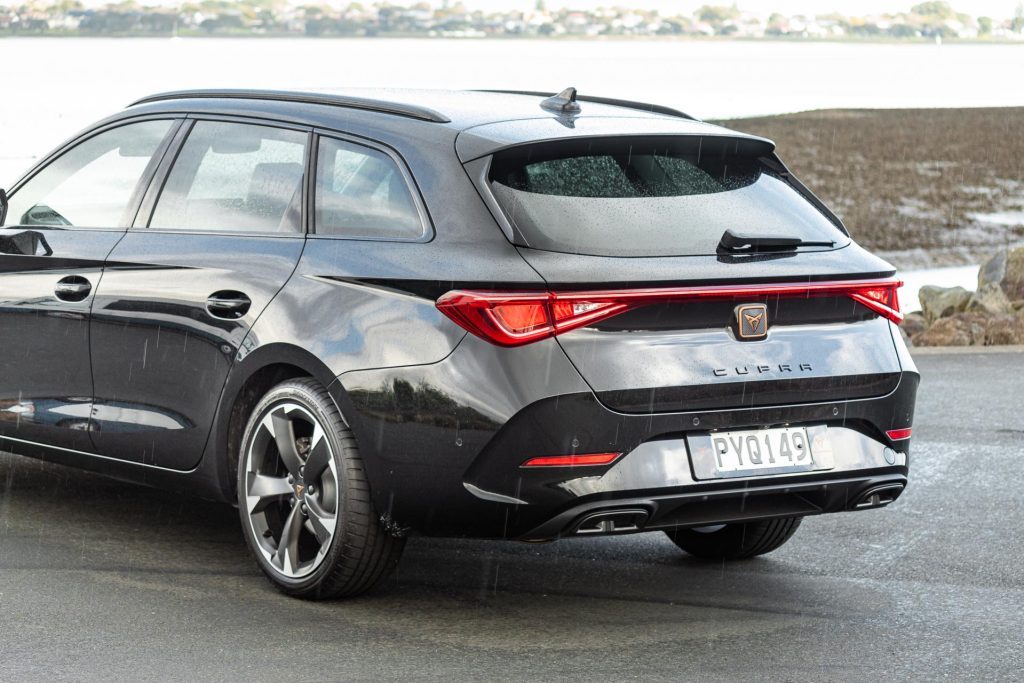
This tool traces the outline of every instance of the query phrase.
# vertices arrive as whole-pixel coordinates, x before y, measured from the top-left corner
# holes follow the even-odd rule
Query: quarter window
[[[73,147],[43,169],[11,196],[8,213],[9,225],[109,228],[127,226],[134,217],[127,214],[134,206],[140,182],[148,165],[173,124],[172,120],[156,120],[125,125],[98,134]]]
[[[408,184],[400,168],[392,158],[383,152],[368,147],[324,137],[320,142],[317,159],[316,208],[315,228],[316,234],[375,239],[417,239],[425,235],[424,226]]]
[[[207,231],[271,232],[301,232],[301,201],[307,133],[256,125],[201,120],[195,124],[177,158],[156,206],[149,228]]]

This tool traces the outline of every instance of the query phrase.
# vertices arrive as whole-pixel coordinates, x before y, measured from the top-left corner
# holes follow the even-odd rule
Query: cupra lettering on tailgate
[[[752,375],[771,374],[783,374],[813,372],[812,364],[806,363],[799,364],[766,364],[737,366],[732,368],[717,368],[712,371],[714,376],[719,377]]]

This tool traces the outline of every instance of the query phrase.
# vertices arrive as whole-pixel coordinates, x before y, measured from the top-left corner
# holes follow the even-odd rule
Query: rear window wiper
[[[741,235],[734,233],[730,228],[723,233],[719,243],[719,250],[731,253],[756,253],[786,251],[795,250],[800,247],[835,247],[835,241],[810,241],[794,237],[762,235]]]

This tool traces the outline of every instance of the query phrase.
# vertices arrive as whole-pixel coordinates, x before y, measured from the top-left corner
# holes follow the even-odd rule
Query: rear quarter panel
[[[365,413],[353,409],[348,391],[375,392],[392,376],[386,369],[427,367],[444,360],[468,333],[438,311],[434,303],[440,293],[470,284],[479,288],[507,282],[537,288],[543,282],[505,237],[454,154],[453,147],[434,140],[414,141],[394,148],[406,162],[429,214],[431,231],[428,241],[412,242],[365,240],[309,235],[293,277],[259,318],[244,342],[232,388],[265,365],[284,362],[306,369],[330,388],[359,441],[374,492],[383,491],[388,466],[369,442],[378,426]]]

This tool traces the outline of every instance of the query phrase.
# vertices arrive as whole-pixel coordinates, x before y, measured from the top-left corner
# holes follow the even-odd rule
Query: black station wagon
[[[396,566],[407,533],[543,541],[567,537],[663,530],[682,550],[700,557],[735,560],[769,552],[789,539],[805,515],[881,507],[896,499],[908,481],[908,448],[918,376],[895,324],[901,319],[893,267],[856,246],[838,218],[785,168],[771,141],[701,122],[667,107],[583,95],[563,93],[189,91],[150,96],[87,130],[46,157],[4,196],[0,242],[0,448],[238,505],[246,538],[261,569],[284,592],[312,599],[354,595],[375,586]]]

